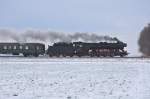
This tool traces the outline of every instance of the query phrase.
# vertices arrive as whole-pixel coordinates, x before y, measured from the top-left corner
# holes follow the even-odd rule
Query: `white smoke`
[[[40,42],[45,43],[49,42],[47,43],[62,42],[71,42],[76,41],[93,42],[114,42],[117,40],[113,38],[112,38],[108,36],[100,36],[96,34],[92,33],[82,33],[78,32],[74,33],[68,33],[70,34],[65,33],[49,31],[43,31],[33,30],[29,30],[22,32],[18,33],[17,31],[13,31],[8,29],[0,29],[0,41],[3,42],[20,42],[18,43],[23,42],[23,43],[30,42]]]

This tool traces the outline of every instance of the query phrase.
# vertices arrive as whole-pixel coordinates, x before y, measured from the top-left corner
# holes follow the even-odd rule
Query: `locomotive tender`
[[[64,42],[59,42],[55,43],[51,46],[48,46],[48,48],[45,53],[45,45],[40,43],[0,43],[0,54],[8,54],[17,55],[22,54],[25,56],[23,57],[32,56],[38,57],[40,55],[45,55],[45,54],[50,56],[51,57],[55,56],[57,57],[62,56],[64,57],[69,56],[71,57],[76,56],[80,57],[85,56],[96,57],[94,56],[101,57],[111,57],[118,56],[123,57],[129,54],[123,49],[128,46],[127,45],[127,44],[122,42],[117,39],[116,38],[116,42],[102,42],[96,43],[78,42],[68,42],[70,43]]]

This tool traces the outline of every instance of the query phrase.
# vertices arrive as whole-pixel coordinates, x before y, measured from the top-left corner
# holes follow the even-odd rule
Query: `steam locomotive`
[[[124,47],[127,47],[127,44],[120,41],[115,42],[117,43],[110,43],[104,42],[94,43],[78,42],[67,43],[63,42],[54,43],[53,46],[49,46],[47,52],[47,54],[51,57],[55,56],[57,57],[62,56],[64,57],[69,56],[71,57],[76,56],[80,57],[85,56],[96,57],[94,56],[101,57],[109,57],[107,56],[111,57],[118,56],[123,57],[127,55],[128,55],[127,51],[124,50]]]
[[[111,57],[118,56],[123,57],[129,54],[123,49],[128,46],[127,45],[127,44],[122,42],[117,39],[116,42],[102,42],[96,43],[78,42],[72,42],[68,43],[64,42],[59,42],[55,43],[51,46],[48,46],[48,48],[45,52],[45,45],[40,43],[0,43],[0,54],[8,54],[17,55],[22,54],[26,57],[29,56],[33,56],[38,57],[40,55],[49,55],[51,57],[55,56],[58,57],[62,56],[63,57],[69,56],[71,57],[76,56],[80,57],[84,56],[97,57]]]

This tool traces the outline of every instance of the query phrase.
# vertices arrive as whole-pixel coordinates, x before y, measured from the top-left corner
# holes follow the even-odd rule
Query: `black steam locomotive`
[[[113,43],[104,42],[94,43],[78,42],[67,43],[63,42],[54,43],[53,46],[49,46],[47,52],[47,54],[51,57],[55,56],[57,57],[61,56],[65,57],[68,56],[72,57],[75,56],[82,57],[80,56],[85,56],[96,57],[94,56],[101,57],[107,57],[107,56],[111,57],[118,56],[123,57],[129,54],[124,49],[125,46],[126,48],[127,44],[122,42],[118,40],[117,42]]]
[[[0,54],[8,54],[17,55],[22,54],[26,57],[29,56],[33,56],[38,57],[40,55],[45,55],[45,54],[50,56],[51,57],[55,56],[57,57],[62,56],[64,57],[69,56],[71,57],[76,56],[80,57],[85,56],[96,57],[94,56],[101,57],[111,57],[118,56],[123,57],[127,55],[128,55],[127,51],[124,51],[124,47],[128,46],[127,45],[127,44],[122,42],[118,40],[115,41],[117,42],[103,42],[95,43],[77,42],[72,42],[68,43],[64,42],[59,42],[55,43],[51,46],[48,46],[48,48],[46,52],[45,51],[45,45],[40,43],[0,43]]]

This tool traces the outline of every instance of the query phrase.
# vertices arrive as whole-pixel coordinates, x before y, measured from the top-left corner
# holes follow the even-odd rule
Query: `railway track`
[[[52,57],[44,56],[40,56],[36,58],[35,57],[31,57],[17,56],[13,56],[9,55],[11,56],[8,55],[6,56],[0,56],[0,58],[26,58],[26,59],[30,58],[28,59],[32,58],[36,59],[43,58],[50,58],[51,59],[56,58],[60,59],[61,58],[67,58],[65,59],[72,58],[73,59],[78,58],[85,59],[83,58],[88,58],[95,59],[93,58],[104,59],[116,59],[114,58],[119,59],[117,58],[124,59],[149,59],[150,57],[144,57],[138,56],[134,56],[120,57],[88,57],[90,56],[79,57],[73,56],[75,57]]]

